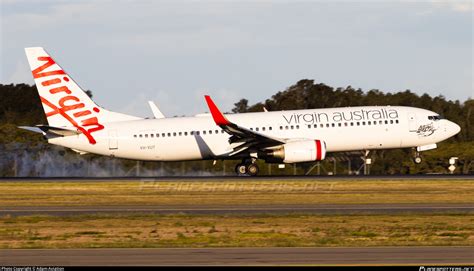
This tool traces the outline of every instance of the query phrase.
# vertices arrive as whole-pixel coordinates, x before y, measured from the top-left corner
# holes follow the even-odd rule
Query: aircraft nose
[[[457,124],[453,122],[449,121],[448,120],[447,127],[448,125],[448,130],[452,135],[456,135],[457,134],[461,131],[461,127]]]

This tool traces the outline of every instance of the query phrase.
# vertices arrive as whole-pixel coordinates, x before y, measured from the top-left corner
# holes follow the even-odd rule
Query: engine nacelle
[[[291,163],[302,162],[319,161],[324,159],[326,155],[326,145],[324,141],[318,140],[303,140],[301,141],[296,141],[287,143],[275,149],[269,150],[265,153],[265,160],[268,162],[278,162]]]

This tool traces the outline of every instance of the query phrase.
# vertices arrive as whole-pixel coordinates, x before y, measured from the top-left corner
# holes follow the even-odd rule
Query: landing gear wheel
[[[420,156],[416,156],[414,159],[414,161],[416,164],[420,164],[422,162],[422,158]]]
[[[242,164],[237,164],[235,168],[235,172],[239,175],[245,175],[247,172],[247,166],[245,164],[241,163]]]
[[[420,164],[422,162],[422,158],[420,152],[419,153],[416,149],[415,153],[414,158],[413,157],[415,163],[418,164]]]
[[[249,164],[247,167],[247,173],[251,176],[256,176],[258,174],[259,170],[258,166],[255,164]]]

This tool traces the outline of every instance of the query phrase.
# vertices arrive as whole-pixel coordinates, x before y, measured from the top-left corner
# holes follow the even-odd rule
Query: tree
[[[233,113],[243,113],[248,111],[248,100],[246,99],[241,99],[241,100],[233,105],[235,106],[232,110]]]

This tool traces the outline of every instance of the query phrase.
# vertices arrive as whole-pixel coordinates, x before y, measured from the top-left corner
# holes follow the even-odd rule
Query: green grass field
[[[103,247],[112,248],[125,247],[129,248],[164,247],[288,247],[333,246],[474,246],[474,215],[420,215],[412,214],[408,215],[253,215],[246,216],[238,215],[221,216],[195,215],[88,215],[64,217],[42,216],[7,217],[0,218],[0,248],[94,248]]]
[[[390,215],[310,215],[289,213],[278,215],[253,214],[249,215],[182,215],[107,214],[95,215],[0,217],[0,248],[79,248],[102,247],[209,247],[342,246],[474,246],[474,213],[454,214],[441,213],[433,214],[413,213]],[[401,203],[453,203],[474,204],[474,182],[467,180],[337,180],[306,181],[294,180],[257,181],[252,178],[236,181],[187,182],[183,181],[155,182],[0,182],[0,206],[82,206],[147,205],[161,206],[172,205],[209,205],[230,206],[242,205],[341,204]]]
[[[274,181],[256,181],[249,178],[240,181],[186,182],[182,181],[164,182],[18,182],[10,182],[0,183],[0,206],[39,206],[122,205],[194,205],[198,204],[207,205],[218,204],[222,205],[285,204],[339,204],[400,203],[474,203],[474,182],[467,180],[364,180],[298,181],[294,180]]]

